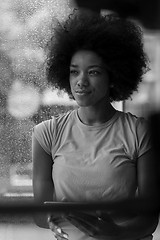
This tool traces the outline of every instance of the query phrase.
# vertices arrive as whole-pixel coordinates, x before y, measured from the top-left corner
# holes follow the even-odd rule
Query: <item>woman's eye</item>
[[[101,73],[99,71],[95,70],[91,70],[90,72],[89,70],[89,75],[99,75]]]
[[[78,71],[76,70],[70,70],[70,75],[78,75]]]

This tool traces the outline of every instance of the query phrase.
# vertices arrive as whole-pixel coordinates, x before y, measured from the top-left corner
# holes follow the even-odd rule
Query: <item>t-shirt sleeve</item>
[[[137,123],[136,131],[137,135],[137,141],[138,145],[137,152],[137,156],[139,157],[141,156],[151,149],[151,136],[148,123],[144,118],[138,118]]]
[[[44,121],[35,126],[33,129],[32,135],[35,137],[43,149],[50,155],[51,155],[51,153],[52,147],[55,142],[55,131],[56,123],[55,118],[52,118],[52,119]]]

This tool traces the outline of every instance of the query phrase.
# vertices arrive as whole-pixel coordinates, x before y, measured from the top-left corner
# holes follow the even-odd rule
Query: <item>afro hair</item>
[[[138,85],[142,80],[143,74],[148,71],[148,59],[143,48],[143,34],[141,28],[131,20],[120,18],[112,14],[108,15],[104,15],[76,10],[71,14],[69,15],[68,19],[63,22],[57,22],[56,26],[54,29],[53,35],[49,43],[48,47],[47,70],[47,80],[60,90],[66,91],[71,97],[70,82],[69,84],[70,65],[71,59],[74,53],[79,50],[88,50],[93,51],[102,58],[107,67],[110,78],[110,101],[120,101],[128,99],[134,91],[138,90]]]

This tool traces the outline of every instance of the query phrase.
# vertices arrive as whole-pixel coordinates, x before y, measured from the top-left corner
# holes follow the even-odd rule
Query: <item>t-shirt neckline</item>
[[[78,115],[78,109],[76,109],[75,112],[75,118],[78,125],[83,128],[87,130],[99,130],[107,127],[112,124],[113,124],[113,123],[118,117],[120,113],[120,111],[116,110],[113,116],[108,121],[97,126],[87,125],[83,123],[80,119]]]

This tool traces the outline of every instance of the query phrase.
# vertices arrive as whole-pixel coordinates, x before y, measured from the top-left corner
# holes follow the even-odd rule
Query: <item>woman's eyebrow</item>
[[[79,66],[75,64],[70,64],[70,67],[75,67],[75,68]]]
[[[103,66],[101,65],[90,65],[89,68],[103,68]]]
[[[104,67],[101,65],[91,65],[87,67],[90,68],[95,68],[93,67],[97,68],[95,67],[102,68]],[[75,64],[71,64],[70,67],[77,67],[79,66]]]

